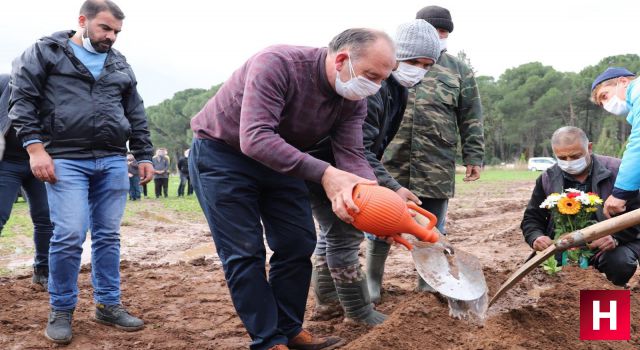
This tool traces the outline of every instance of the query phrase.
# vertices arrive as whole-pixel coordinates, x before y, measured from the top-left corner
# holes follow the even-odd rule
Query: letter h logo
[[[630,340],[630,290],[580,290],[580,340]]]

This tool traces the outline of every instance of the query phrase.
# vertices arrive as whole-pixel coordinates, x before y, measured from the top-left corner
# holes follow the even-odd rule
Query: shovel
[[[478,258],[459,249],[454,249],[445,237],[433,227],[433,230],[441,236],[436,243],[431,243],[419,241],[412,242],[414,248],[411,252],[418,274],[432,287],[441,294],[447,297],[463,301],[477,300],[487,292],[487,287],[483,272],[482,266]],[[425,226],[429,223],[428,219],[417,212],[414,218],[420,225]]]
[[[604,221],[599,222],[583,229],[568,233],[559,238],[557,242],[539,253],[523,265],[508,278],[489,302],[489,307],[498,299],[531,271],[541,264],[545,260],[556,253],[574,247],[580,246],[587,243],[623,230],[630,227],[640,224],[640,208]]]

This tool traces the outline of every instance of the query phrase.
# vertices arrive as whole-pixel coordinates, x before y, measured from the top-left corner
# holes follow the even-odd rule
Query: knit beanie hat
[[[609,67],[594,80],[591,87],[592,92],[597,86],[605,81],[616,78],[623,77],[636,76],[631,72],[623,67]]]
[[[415,20],[402,24],[398,27],[395,38],[396,50],[396,56],[397,60],[402,61],[417,58],[431,58],[434,62],[438,60],[441,51],[438,33],[432,25],[425,21],[420,19]]]
[[[416,15],[416,19],[421,19],[427,21],[437,29],[443,29],[449,32],[453,32],[454,27],[451,16],[449,10],[439,6],[433,6],[425,7],[418,11]]]

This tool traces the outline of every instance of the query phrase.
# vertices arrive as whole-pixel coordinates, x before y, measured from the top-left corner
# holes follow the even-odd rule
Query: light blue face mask
[[[91,43],[89,36],[88,29],[89,23],[87,20],[86,26],[84,29],[84,34],[83,32],[82,39],[83,47],[88,51],[95,54],[99,54],[99,52],[95,49]]]
[[[615,115],[622,116],[626,115],[630,112],[630,108],[626,101],[619,98],[617,95],[618,94],[619,82],[616,85],[615,93],[602,107],[607,111]]]

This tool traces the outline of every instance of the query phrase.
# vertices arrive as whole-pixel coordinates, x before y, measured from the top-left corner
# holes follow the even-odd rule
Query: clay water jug
[[[367,185],[359,184],[354,188],[353,199],[360,211],[357,213],[349,212],[354,219],[353,226],[363,231],[382,237],[391,237],[397,242],[412,250],[412,245],[399,235],[403,233],[412,234],[420,240],[433,243],[438,240],[438,234],[432,231],[437,222],[437,218],[431,213],[411,202],[405,203],[401,197],[388,188],[376,185]],[[413,219],[409,209],[415,210],[429,219],[429,223],[426,227],[419,224]]]

